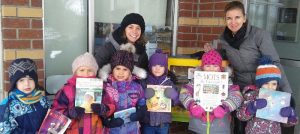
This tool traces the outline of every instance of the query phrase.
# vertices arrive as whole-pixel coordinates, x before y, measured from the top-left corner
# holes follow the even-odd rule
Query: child
[[[281,74],[280,70],[276,65],[272,64],[272,60],[267,56],[263,56],[260,60],[260,65],[257,67],[255,80],[256,86],[252,85],[246,86],[243,91],[243,93],[245,100],[244,104],[237,110],[237,117],[243,121],[247,121],[247,125],[245,129],[246,134],[281,134],[281,127],[279,122],[272,121],[263,119],[257,118],[255,116],[257,109],[265,108],[268,102],[264,99],[257,99],[260,87],[272,90],[277,90],[279,82],[281,78]],[[280,114],[283,117],[288,117],[288,122],[284,125],[288,126],[292,126],[297,124],[298,118],[296,115],[295,110],[291,107],[286,107],[281,109]]]
[[[206,123],[207,121],[206,113],[202,107],[196,103],[193,97],[193,83],[189,83],[182,88],[180,92],[180,96],[179,98],[183,105],[190,113],[189,130],[190,130],[198,134],[200,133],[203,134],[210,130],[211,133],[216,134],[230,134],[231,131],[230,126],[231,122],[231,118],[230,113],[237,109],[241,104],[243,100],[242,96],[239,90],[239,86],[233,85],[229,86],[227,99],[223,100],[221,105],[217,107],[211,112],[209,114],[210,129],[207,129],[208,124]],[[214,50],[211,50],[203,54],[202,59],[202,64],[200,68],[201,70],[206,71],[215,72],[219,72],[223,71],[222,64],[222,58],[218,52]]]
[[[103,102],[105,104],[109,104],[114,106],[114,112],[124,110],[129,108],[136,107],[137,112],[130,115],[130,122],[124,124],[124,120],[120,118],[116,118],[112,117],[105,120],[105,124],[106,128],[105,133],[116,134],[135,134],[139,133],[139,123],[138,121],[143,115],[146,111],[145,101],[144,97],[144,93],[141,85],[134,81],[137,77],[131,74],[134,66],[133,54],[135,50],[133,45],[131,44],[129,48],[122,48],[115,53],[111,59],[111,67],[112,73],[108,76],[104,91],[105,91]],[[143,107],[139,107],[138,104],[142,106]],[[106,72],[109,73],[111,72]]]
[[[150,57],[149,61],[149,65],[148,65],[150,73],[147,78],[147,84],[150,85],[159,85],[172,86],[172,88],[169,88],[165,89],[164,93],[166,97],[172,99],[173,103],[174,102],[179,99],[178,98],[178,93],[175,86],[171,80],[167,77],[168,69],[168,58],[167,54],[163,54],[161,50],[159,49]],[[169,132],[169,128],[171,121],[172,123],[171,113],[169,112],[148,112],[145,117],[144,122],[143,134],[153,134],[157,133],[162,134],[168,134]],[[154,90],[151,88],[146,88],[145,95],[146,99],[151,99],[154,95]]]
[[[0,133],[5,134],[11,133],[16,134],[34,134],[38,131],[43,120],[47,112],[49,105],[47,98],[43,96],[43,92],[38,84],[38,78],[37,69],[36,65],[33,60],[26,58],[21,58],[13,61],[10,66],[8,70],[11,87],[8,94],[8,98],[4,99],[0,105]]]
[[[97,104],[94,103],[90,105],[92,109],[93,113],[84,113],[85,109],[81,107],[75,107],[76,80],[76,78],[96,78],[96,73],[98,69],[98,66],[92,54],[86,53],[79,56],[73,61],[72,65],[72,69],[73,75],[56,95],[52,107],[52,109],[60,112],[69,117],[72,121],[70,125],[66,131],[66,133],[79,134],[89,134],[93,133],[94,134],[103,133],[102,121],[100,117],[104,117],[109,114],[110,109],[112,109],[111,105]]]

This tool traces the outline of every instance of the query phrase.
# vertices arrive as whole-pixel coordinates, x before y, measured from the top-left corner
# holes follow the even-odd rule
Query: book
[[[75,102],[75,106],[77,106],[85,108],[85,113],[92,113],[91,104],[93,103],[97,103],[101,104],[102,98],[103,85],[103,81],[101,79],[95,78],[77,78],[76,81],[76,89]]]
[[[61,113],[54,110],[49,109],[42,123],[38,133],[41,134],[63,134],[66,130],[71,122],[71,119],[70,119]]]
[[[130,122],[130,116],[131,114],[136,112],[136,108],[134,107],[133,107],[119,111],[115,112],[114,114],[114,118],[120,118],[124,120],[124,123],[126,123]]]
[[[256,113],[256,117],[269,120],[275,121],[283,123],[287,123],[288,118],[286,117],[282,117],[280,114],[280,112],[281,108],[290,106],[291,94],[289,93],[279,91],[275,91],[263,88],[259,89],[259,94],[258,98],[263,98],[267,100],[267,105],[265,108],[259,109],[258,109]]]
[[[147,88],[151,88],[154,89],[155,93],[153,97],[149,99],[146,100],[146,104],[148,109],[148,111],[155,112],[171,112],[171,99],[166,97],[165,98],[164,92],[166,88],[173,88],[170,86],[154,85],[147,85]]]
[[[193,97],[196,103],[203,107],[205,111],[211,112],[212,110],[221,104],[221,101],[226,99],[228,95],[228,82],[229,78],[228,72],[211,72],[199,71],[195,71],[194,74],[194,92]]]

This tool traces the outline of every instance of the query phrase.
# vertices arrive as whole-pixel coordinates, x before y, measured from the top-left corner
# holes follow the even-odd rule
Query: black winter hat
[[[10,82],[11,86],[11,90],[15,88],[16,87],[16,83],[19,79],[24,77],[28,75],[29,76],[34,80],[36,86],[37,88],[38,82],[37,67],[33,60],[32,60],[28,58],[20,58],[15,60],[14,60],[9,67],[8,71],[9,75]]]
[[[131,14],[127,14],[123,19],[121,23],[121,28],[123,32],[127,26],[131,24],[138,24],[141,28],[141,33],[143,34],[145,30],[145,23],[143,18],[140,14],[134,13],[129,13]]]
[[[116,66],[121,65],[127,67],[131,72],[133,71],[134,63],[133,55],[132,53],[125,50],[119,50],[112,56],[111,61],[111,69],[113,70]]]

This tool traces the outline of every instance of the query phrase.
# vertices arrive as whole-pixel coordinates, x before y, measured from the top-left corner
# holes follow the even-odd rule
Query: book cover
[[[170,86],[154,85],[147,85],[147,88],[151,88],[154,89],[155,93],[153,97],[149,99],[146,100],[146,104],[148,109],[148,111],[155,112],[171,112],[171,99],[167,98],[164,94],[164,90],[167,88],[173,88]]]
[[[114,118],[121,118],[125,121],[123,122],[126,123],[130,122],[130,116],[131,114],[136,112],[136,108],[134,107],[133,107],[119,111],[115,112],[114,114]]]
[[[85,113],[92,113],[91,104],[94,103],[98,103],[100,104],[102,100],[103,82],[101,79],[95,78],[77,78],[76,81],[76,89],[75,102],[75,106],[77,106],[85,108]]]
[[[256,113],[256,117],[265,119],[279,122],[283,123],[287,123],[287,117],[282,117],[280,114],[280,112],[281,108],[285,107],[290,106],[291,94],[289,93],[279,91],[275,91],[267,89],[261,88],[259,91],[259,98],[263,98],[267,100],[267,105],[265,108],[259,109],[258,109]]]
[[[228,72],[211,72],[199,71],[195,71],[194,74],[194,99],[196,103],[203,107],[206,111],[210,112],[219,105],[221,104],[221,101],[226,99],[228,95]]]
[[[71,122],[71,119],[70,119],[64,115],[54,110],[49,109],[43,121],[38,133],[41,134],[63,134],[66,130]]]

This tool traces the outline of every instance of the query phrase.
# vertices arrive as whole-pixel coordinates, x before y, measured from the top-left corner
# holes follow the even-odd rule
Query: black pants
[[[241,121],[236,117],[236,112],[233,112],[233,116],[232,114],[233,120],[233,124],[234,122],[233,126],[233,130],[234,134],[245,134],[245,129],[247,122]]]

